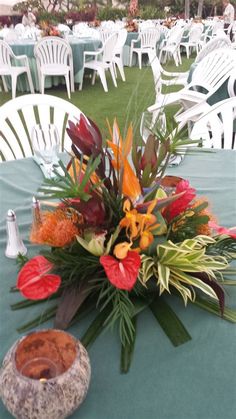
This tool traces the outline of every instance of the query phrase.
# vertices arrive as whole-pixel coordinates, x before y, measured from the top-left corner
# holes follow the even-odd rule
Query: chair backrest
[[[218,30],[221,29],[223,29],[224,24],[223,21],[215,21],[215,22],[212,29],[212,36],[215,36],[216,35]]]
[[[13,55],[12,49],[11,48],[5,41],[1,40],[0,41],[0,67],[4,66],[4,67],[8,66],[7,67],[11,66],[11,58]]]
[[[103,45],[102,52],[103,50],[103,55],[102,60],[104,63],[113,61],[115,53],[115,48],[117,43],[118,37],[118,33],[116,32],[114,32],[107,38]]]
[[[66,132],[66,127],[68,119],[74,121],[80,120],[81,111],[75,106],[69,102],[58,97],[44,94],[33,94],[23,96],[10,100],[0,107],[0,160],[12,160],[32,156],[33,152],[31,141],[31,136],[33,128],[36,124],[47,124],[51,123],[56,125],[60,136],[60,151],[71,149],[71,141]]]
[[[82,32],[87,29],[88,29],[88,24],[85,22],[80,22],[76,24],[75,24],[72,29],[74,33],[78,32]]]
[[[109,30],[114,30],[115,28],[115,22],[111,20],[107,20],[109,21],[102,21],[101,23],[101,27]]]
[[[57,27],[60,32],[65,32],[69,33],[71,31],[69,26],[64,24],[59,23]]]
[[[145,29],[140,32],[141,49],[142,48],[155,48],[156,46],[157,41],[160,39],[160,33],[159,29],[154,27],[154,28]]]
[[[198,42],[200,40],[203,30],[203,25],[196,24],[191,27],[189,34],[189,42]]]
[[[166,41],[166,45],[165,46],[175,45],[178,46],[181,41],[183,34],[186,28],[179,25],[176,26],[172,27],[170,30],[169,35]]]
[[[198,86],[204,89],[211,94],[215,92],[230,76],[235,70],[236,64],[236,51],[232,49],[228,48],[218,48],[217,50],[213,51],[204,57],[198,64],[195,69],[193,73],[191,82],[186,88],[197,88]]]
[[[124,46],[127,38],[127,30],[125,28],[118,30],[118,37],[115,49],[115,54],[122,53],[123,49]]]
[[[213,38],[207,43],[205,45],[202,49],[197,56],[195,60],[195,63],[199,63],[206,55],[215,50],[219,48],[231,48],[231,42],[228,37],[223,36],[225,37],[217,37]]]
[[[58,37],[52,36],[50,37],[46,37],[42,39],[35,45],[34,50],[34,54],[36,58],[37,63],[41,66],[41,65],[54,64],[62,64],[67,65],[70,59],[72,59],[72,51],[70,46],[68,42]]]
[[[236,134],[235,130],[236,120],[236,96],[217,103],[208,111],[195,123],[190,135],[191,139],[203,139],[203,146],[209,148],[213,148],[236,149]]]
[[[159,59],[156,54],[156,51],[152,50],[153,51],[148,52],[148,56],[150,63],[153,75],[156,95],[157,97],[161,92],[162,87],[161,72],[162,69]]]
[[[15,25],[14,29],[16,30],[19,35],[23,34],[25,30],[25,26],[21,23],[19,23]]]
[[[104,44],[109,37],[115,32],[117,32],[112,29],[106,28],[101,27],[100,29],[99,27],[98,33],[99,31],[99,35],[103,45],[104,45]]]

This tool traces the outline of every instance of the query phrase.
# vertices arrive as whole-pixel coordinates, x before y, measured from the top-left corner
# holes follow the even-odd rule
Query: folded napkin
[[[53,162],[53,170],[51,174],[49,174],[46,166],[43,160],[38,157],[35,155],[34,154],[33,158],[36,163],[40,168],[45,178],[52,178],[57,176],[57,172],[56,174],[57,171],[59,175],[64,176],[64,173],[60,166],[59,167],[58,160],[59,162],[58,158],[55,158]],[[55,168],[55,172],[54,170]]]
[[[169,167],[176,166],[177,166],[183,161],[185,154],[185,153],[181,154],[174,154],[171,156],[169,161],[168,164]]]

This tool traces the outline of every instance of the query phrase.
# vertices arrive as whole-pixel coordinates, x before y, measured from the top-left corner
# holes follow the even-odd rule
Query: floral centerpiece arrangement
[[[128,32],[138,32],[138,23],[132,19],[127,19],[126,23],[125,28],[127,31]]]
[[[99,128],[82,115],[78,124],[70,122],[67,131],[72,141],[73,156],[67,168],[60,162],[64,177],[58,171],[56,178],[46,179],[40,190],[48,199],[49,211],[39,211],[33,222],[31,233],[31,242],[48,246],[41,254],[25,262],[17,277],[17,287],[27,300],[14,305],[15,309],[41,300],[58,299],[56,305],[51,307],[40,316],[40,321],[55,317],[55,327],[65,329],[95,309],[97,315],[81,340],[87,347],[105,328],[117,326],[121,343],[121,370],[125,373],[129,368],[135,340],[137,318],[144,309],[149,308],[173,344],[177,346],[192,338],[167,302],[165,294],[173,294],[182,298],[185,305],[189,302],[201,307],[232,322],[236,322],[236,313],[225,306],[223,285],[235,283],[227,277],[230,273],[229,264],[236,255],[236,230],[219,227],[209,210],[207,200],[196,197],[196,191],[187,180],[164,175],[171,154],[188,143],[177,135],[173,139],[156,131],[151,132],[145,144],[140,146],[134,142],[132,125],[128,129],[126,138],[122,138],[116,120],[109,130],[109,139],[104,146]],[[38,319],[32,321],[25,327],[32,327],[38,324]]]
[[[59,31],[57,27],[46,21],[41,21],[40,23],[41,35],[42,37],[49,36],[53,36],[62,37],[62,35],[60,31]]]

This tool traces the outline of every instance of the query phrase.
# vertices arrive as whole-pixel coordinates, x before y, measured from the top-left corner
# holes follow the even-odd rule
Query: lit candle
[[[53,419],[61,419],[71,415],[74,410],[79,407],[86,395],[90,379],[90,364],[87,352],[80,342],[72,336],[64,331],[53,329],[36,331],[20,339],[13,346],[6,355],[3,362],[3,366],[0,371],[0,395],[4,404],[13,416],[17,418],[26,418],[33,417],[36,419],[48,418]]]

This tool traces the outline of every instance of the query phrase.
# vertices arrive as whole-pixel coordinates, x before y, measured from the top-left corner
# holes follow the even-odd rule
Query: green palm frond
[[[74,160],[72,160],[73,176],[70,175],[67,170],[62,161],[59,161],[59,167],[63,170],[63,175],[60,174],[59,171],[55,170],[56,177],[49,179],[44,179],[44,186],[39,189],[39,192],[43,192],[48,198],[54,199],[61,199],[65,200],[69,198],[78,198],[84,201],[88,201],[91,195],[89,193],[85,192],[86,186],[89,183],[91,175],[95,172],[101,160],[100,155],[94,159],[95,160],[91,159],[87,162],[85,171],[83,173],[83,177],[81,181],[78,181],[80,173],[76,175],[76,169]],[[83,160],[83,156],[81,156],[80,167],[82,167]],[[97,184],[92,186],[91,190],[100,186]]]

